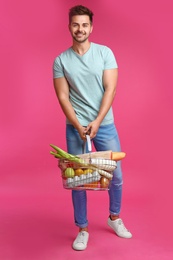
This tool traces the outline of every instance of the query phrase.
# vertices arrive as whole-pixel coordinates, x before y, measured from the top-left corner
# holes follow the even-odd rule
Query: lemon
[[[86,174],[94,172],[92,171],[94,170],[87,168],[89,169],[85,169],[83,172],[83,174]]]

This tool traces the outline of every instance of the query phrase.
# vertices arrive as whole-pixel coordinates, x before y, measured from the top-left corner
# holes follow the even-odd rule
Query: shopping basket
[[[98,157],[97,156],[97,152],[92,153],[90,137],[87,134],[87,141],[88,149],[89,153],[84,158],[80,160],[80,163],[71,161],[72,160],[64,159],[59,159],[59,161],[58,165],[61,170],[62,181],[64,189],[85,190],[108,190],[110,182],[113,176],[113,171],[116,169],[117,165],[116,161],[108,159],[98,158],[101,155],[98,151]],[[84,149],[84,153],[86,149],[86,144],[85,142]],[[77,156],[80,158],[83,154]],[[94,158],[93,159],[92,154],[94,154]]]

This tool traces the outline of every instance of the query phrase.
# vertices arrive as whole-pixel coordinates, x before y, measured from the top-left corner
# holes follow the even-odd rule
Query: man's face
[[[69,29],[71,34],[73,38],[76,42],[81,43],[85,42],[88,38],[90,34],[91,33],[93,28],[92,26],[88,15],[76,15],[72,17],[71,22],[69,25]]]

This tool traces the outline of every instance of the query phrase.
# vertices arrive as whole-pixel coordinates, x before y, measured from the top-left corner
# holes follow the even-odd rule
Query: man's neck
[[[82,56],[83,55],[89,50],[90,46],[90,42],[88,40],[87,42],[81,43],[73,42],[73,43],[72,47],[74,51],[78,54]]]

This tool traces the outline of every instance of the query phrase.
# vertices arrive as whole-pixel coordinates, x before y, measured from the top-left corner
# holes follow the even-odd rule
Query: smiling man
[[[104,151],[108,150],[117,151],[121,151],[119,139],[114,120],[112,105],[116,91],[117,80],[118,76],[118,68],[116,60],[113,53],[109,47],[88,41],[93,29],[93,12],[86,7],[79,5],[71,8],[69,12],[69,28],[72,38],[72,46],[55,59],[53,69],[55,91],[62,109],[66,118],[66,137],[68,152],[72,154],[81,154],[83,151],[83,144],[86,140],[86,133],[89,133],[92,141],[97,151]],[[132,234],[126,229],[120,216],[122,197],[122,173],[120,161],[117,161],[117,167],[114,171],[112,180],[110,184],[108,193],[109,197],[109,215],[107,223],[119,237],[127,238],[131,238]],[[73,249],[78,250],[86,250],[89,237],[87,213],[87,195],[85,190],[72,190],[72,196],[74,211],[74,219],[75,223],[79,228],[79,232],[73,243]]]
[[[69,25],[69,29],[73,38],[74,41],[79,43],[83,43],[87,41],[90,34],[92,31],[92,24],[87,15],[77,16],[76,15],[71,18],[71,21]]]

